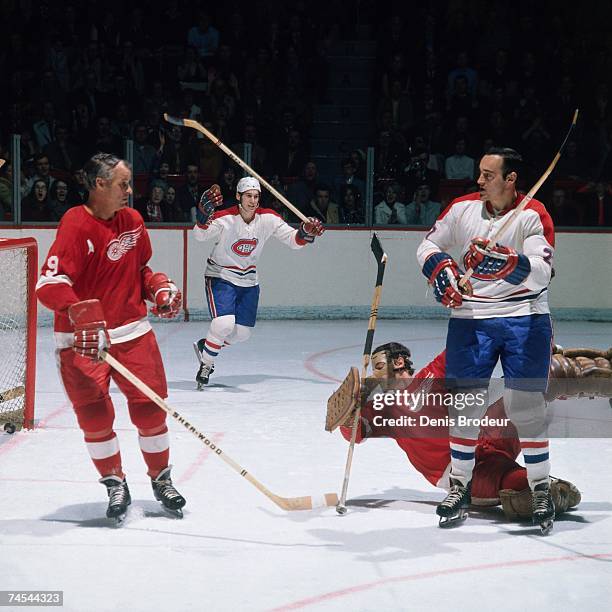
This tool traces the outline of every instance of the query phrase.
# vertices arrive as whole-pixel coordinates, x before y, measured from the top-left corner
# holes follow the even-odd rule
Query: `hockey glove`
[[[461,278],[461,272],[456,263],[448,253],[441,252],[432,254],[425,262],[423,269],[424,274],[433,288],[435,299],[448,308],[455,308],[461,306],[463,301],[463,297],[460,289],[458,283]],[[472,293],[471,285],[468,280],[464,293],[468,294]]]
[[[73,350],[80,355],[96,360],[100,358],[100,351],[110,346],[110,338],[107,331],[105,318],[101,304],[98,299],[92,299],[75,303],[70,306],[68,310],[69,319],[74,328],[74,341]]]
[[[298,229],[298,238],[305,242],[310,243],[314,242],[315,237],[320,236],[324,233],[325,229],[321,221],[315,217],[309,217],[307,222],[302,222]]]
[[[159,272],[151,275],[146,284],[145,289],[147,298],[154,304],[150,311],[155,316],[163,318],[173,318],[179,314],[182,302],[182,296],[180,291],[173,282],[169,279],[165,273]]]
[[[220,188],[217,184],[213,184],[208,190],[204,191],[196,208],[196,220],[199,227],[206,227],[210,221],[214,213],[216,208],[220,206],[223,202],[223,197]]]
[[[511,284],[518,285],[526,279],[531,270],[531,265],[527,256],[518,253],[514,249],[497,244],[493,245],[485,238],[475,238],[471,243],[469,249],[464,257],[465,267],[473,269],[475,278],[489,281],[502,279]]]

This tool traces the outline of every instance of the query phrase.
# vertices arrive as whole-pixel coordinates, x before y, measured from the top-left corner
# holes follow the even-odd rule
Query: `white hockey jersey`
[[[519,213],[500,237],[499,243],[527,256],[531,265],[531,272],[521,284],[514,285],[502,280],[482,280],[475,275],[470,278],[473,288],[473,297],[464,296],[462,305],[451,310],[451,317],[474,318],[507,317],[549,313],[547,291],[552,275],[552,264],[554,252],[554,228],[552,220],[542,203],[532,199],[525,209]],[[454,247],[460,249],[460,255],[456,260],[460,268],[464,269],[463,258],[474,238],[492,236],[504,221],[506,215],[520,203],[524,196],[520,193],[513,206],[497,215],[491,205],[480,200],[479,193],[472,193],[454,200],[440,216],[417,250],[417,258],[421,267],[429,256],[436,252],[447,252]]]
[[[253,220],[247,224],[240,215],[238,205],[214,214],[212,221],[205,226],[194,225],[194,237],[199,241],[216,241],[207,261],[205,276],[221,278],[238,286],[248,287],[258,285],[257,263],[265,242],[272,236],[293,249],[301,248],[308,243],[298,237],[298,232],[290,226],[272,209],[258,208]]]

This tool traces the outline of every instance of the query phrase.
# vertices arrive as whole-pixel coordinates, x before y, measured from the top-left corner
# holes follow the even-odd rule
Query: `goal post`
[[[0,306],[0,427],[9,422],[18,429],[22,427],[29,429],[34,426],[34,410],[36,353],[37,304],[35,290],[38,272],[38,248],[35,238],[23,238],[13,239],[0,237],[0,285],[1,289]]]

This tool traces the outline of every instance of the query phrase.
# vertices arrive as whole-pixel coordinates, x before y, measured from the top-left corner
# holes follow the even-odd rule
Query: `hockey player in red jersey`
[[[211,318],[211,323],[206,336],[194,344],[200,364],[196,377],[198,389],[207,384],[214,369],[214,360],[223,347],[248,340],[256,321],[259,293],[257,262],[265,243],[271,236],[293,249],[300,249],[325,232],[321,221],[313,217],[302,223],[297,230],[292,228],[273,210],[259,207],[261,188],[259,181],[251,177],[244,177],[236,184],[238,205],[217,213],[214,208],[222,203],[219,188],[214,186],[204,193],[197,209],[197,222],[194,228],[194,235],[197,241],[216,241],[208,258],[205,273],[205,292]]]
[[[514,461],[522,449],[514,426],[508,421],[504,426],[483,427],[476,448],[476,458],[472,483],[472,504],[478,506],[493,506],[501,503],[506,516],[510,518],[531,518],[531,491],[528,484],[526,469]],[[411,464],[433,485],[448,490],[451,465],[451,450],[448,427],[435,427],[429,430],[420,427],[405,429],[375,427],[377,412],[371,393],[361,413],[361,422],[356,439],[358,443],[369,435],[393,437],[407,456]],[[445,375],[445,351],[415,374],[410,357],[410,351],[400,343],[393,342],[378,347],[373,351],[371,364],[374,378],[391,383],[389,388],[405,388],[415,395],[420,391],[430,389],[431,381],[442,382]],[[580,503],[580,493],[574,485],[564,480],[553,478],[551,482],[551,491],[556,502],[556,512],[560,513]],[[396,417],[402,414],[427,415],[430,419],[439,418],[441,423],[448,413],[445,406],[425,404],[420,409],[404,405],[396,405],[391,408],[391,414]],[[486,416],[495,421],[506,421],[501,398],[487,409]],[[345,425],[340,427],[342,435],[350,442],[352,428]],[[458,521],[442,521],[441,526],[452,525]],[[462,513],[458,520],[463,519],[466,515]],[[346,422],[352,422],[352,414]]]
[[[108,391],[111,377],[126,397],[131,421],[138,430],[140,447],[155,496],[169,512],[181,517],[185,501],[172,484],[169,460],[169,439],[165,413],[124,378],[99,359],[99,351],[104,349],[124,364],[161,397],[168,397],[165,373],[157,342],[147,317],[145,299],[153,303],[151,314],[169,318],[178,314],[181,304],[181,292],[163,272],[154,273],[147,264],[152,254],[150,239],[140,214],[129,206],[131,171],[127,162],[109,154],[97,153],[84,166],[89,196],[87,204],[70,208],[61,219],[55,239],[44,262],[36,290],[41,303],[54,311],[54,326],[60,373],[67,394],[72,404],[90,456],[107,490],[109,501],[107,516],[121,523],[131,499],[122,464],[118,440],[113,428],[114,408]]]

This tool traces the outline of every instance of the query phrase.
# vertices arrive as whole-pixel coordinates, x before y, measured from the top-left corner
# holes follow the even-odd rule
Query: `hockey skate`
[[[214,363],[206,363],[203,361],[202,354],[204,350],[204,339],[201,339],[193,344],[196,355],[200,364],[199,370],[196,375],[197,390],[200,391],[208,383],[210,375],[214,372]]]
[[[471,502],[471,481],[464,487],[459,480],[451,478],[450,480],[451,486],[450,491],[445,499],[437,506],[436,512],[439,517],[439,527],[444,528],[452,527],[457,525],[464,521],[468,516],[466,510],[469,506]]]
[[[106,513],[107,518],[112,519],[116,526],[121,526],[126,518],[128,506],[131,504],[131,497],[126,480],[113,475],[100,478],[99,482],[106,486],[109,499],[108,507]]]
[[[532,495],[532,520],[534,525],[539,524],[542,535],[548,535],[553,527],[555,512],[555,506],[551,494],[549,483],[543,483],[535,486]]]
[[[151,480],[153,490],[155,497],[162,505],[168,513],[177,518],[183,518],[182,508],[187,504],[185,498],[174,488],[171,478],[171,466],[167,466],[156,478]]]

